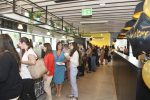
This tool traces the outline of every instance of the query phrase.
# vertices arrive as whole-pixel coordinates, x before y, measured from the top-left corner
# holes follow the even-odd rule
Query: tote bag
[[[29,70],[31,75],[33,79],[37,79],[42,77],[46,72],[47,74],[47,70],[48,71],[46,67],[43,59],[39,59],[37,60],[35,65],[31,65],[28,67],[28,71]]]

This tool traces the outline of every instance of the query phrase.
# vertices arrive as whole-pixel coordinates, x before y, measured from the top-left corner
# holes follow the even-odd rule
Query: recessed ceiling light
[[[19,24],[18,27],[18,29],[22,30],[23,28],[22,24]]]
[[[67,37],[63,36],[61,37],[64,39]]]
[[[51,35],[51,33],[49,32],[47,32],[47,35]]]

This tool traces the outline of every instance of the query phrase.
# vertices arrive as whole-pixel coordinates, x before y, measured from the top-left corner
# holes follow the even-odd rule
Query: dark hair
[[[20,67],[21,64],[19,55],[14,46],[13,42],[11,38],[8,34],[0,34],[0,53],[5,52],[7,50],[14,56],[16,60],[19,67]]]
[[[48,48],[47,49],[45,53],[45,55],[52,52],[52,48],[50,43],[44,43],[44,47]]]
[[[26,44],[28,47],[28,49],[33,48],[33,44],[31,39],[29,39],[26,37],[21,37],[20,40],[21,43],[24,43],[22,42],[26,43]]]
[[[58,49],[58,45],[63,43],[59,42],[57,42],[56,47],[56,52]],[[62,46],[63,46],[63,45],[62,44]],[[63,47],[62,48],[63,50]]]
[[[71,50],[70,55],[71,57],[77,49],[78,52],[78,46],[76,42],[74,42],[70,44],[74,45],[73,46],[73,50]]]

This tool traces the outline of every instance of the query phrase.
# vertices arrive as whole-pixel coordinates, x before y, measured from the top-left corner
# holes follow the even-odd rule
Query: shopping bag
[[[31,75],[33,79],[37,79],[42,77],[46,72],[47,74],[47,70],[48,71],[46,67],[43,59],[39,59],[37,60],[35,65],[32,65],[28,66],[28,70],[29,70]]]

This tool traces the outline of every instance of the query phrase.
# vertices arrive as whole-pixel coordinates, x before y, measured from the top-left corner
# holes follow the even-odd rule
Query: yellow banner
[[[110,33],[95,33],[91,35],[92,41],[90,41],[90,43],[96,46],[102,47],[102,46],[106,45],[110,45]],[[89,33],[88,35],[90,35]]]

